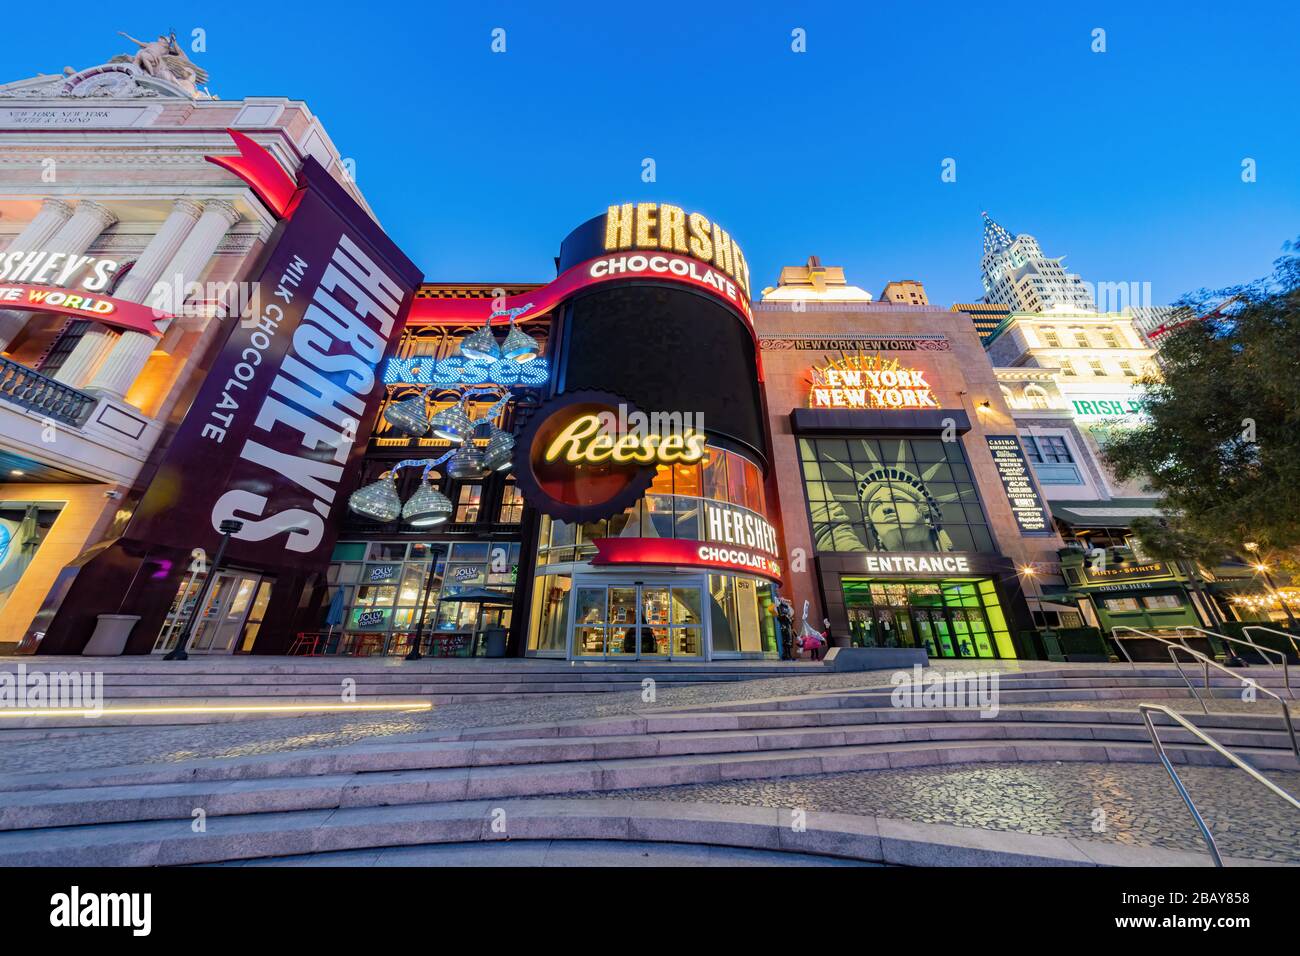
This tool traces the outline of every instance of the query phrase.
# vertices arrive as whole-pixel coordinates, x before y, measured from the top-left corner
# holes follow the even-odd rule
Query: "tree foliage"
[[[1147,422],[1111,438],[1103,452],[1118,478],[1143,480],[1163,501],[1169,519],[1163,528],[1147,527],[1143,546],[1168,556],[1179,550],[1186,556],[1242,554],[1245,541],[1257,542],[1262,553],[1300,570],[1300,254],[1300,242],[1286,244],[1271,276],[1246,285],[1218,290],[1200,290],[1185,296],[1179,305],[1205,320],[1190,322],[1166,334],[1160,348],[1161,378],[1145,378]]]

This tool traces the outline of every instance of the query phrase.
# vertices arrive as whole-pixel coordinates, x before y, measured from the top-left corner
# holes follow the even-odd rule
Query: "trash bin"
[[[99,614],[97,620],[97,624],[90,640],[82,651],[83,656],[118,656],[122,654],[133,627],[140,619],[139,615]]]
[[[506,656],[507,630],[500,627],[489,627],[484,630],[485,648],[485,656],[489,658],[501,658]]]

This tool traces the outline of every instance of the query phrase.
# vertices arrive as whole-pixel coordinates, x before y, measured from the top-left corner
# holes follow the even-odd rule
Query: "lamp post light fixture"
[[[1027,564],[1020,567],[1021,574],[1028,580],[1034,582],[1034,596],[1037,602],[1040,616],[1042,616],[1044,629],[1050,629],[1047,623],[1043,606],[1043,600],[1041,590],[1037,580],[1037,572],[1033,565]]]
[[[165,656],[163,660],[188,660],[186,648],[211,586],[215,580],[229,540],[232,535],[239,532],[244,527],[244,522],[232,519],[222,520],[219,527],[222,537],[206,580],[187,622],[185,629],[178,639],[176,646]]]

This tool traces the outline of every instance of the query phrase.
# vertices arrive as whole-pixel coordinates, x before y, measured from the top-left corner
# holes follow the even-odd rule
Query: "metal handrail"
[[[1143,637],[1161,642],[1171,647],[1176,646],[1172,642],[1160,637],[1127,625],[1120,625],[1112,628],[1112,637],[1116,640],[1116,645],[1128,660],[1131,666],[1136,670],[1136,665],[1131,656],[1123,646],[1122,640],[1115,632],[1121,630],[1130,631]],[[1208,709],[1183,669],[1179,661],[1171,655],[1174,664],[1192,695],[1201,705],[1204,711],[1208,716]]]
[[[1289,683],[1289,675],[1285,653],[1269,648],[1264,648],[1247,638],[1235,638],[1195,626],[1183,625],[1176,628],[1180,632],[1185,629],[1217,638],[1226,642],[1240,644],[1251,647],[1262,655],[1276,655],[1281,661],[1281,666],[1285,687],[1292,699],[1296,699]],[[1278,667],[1265,657],[1265,661],[1273,667]]]
[[[1151,716],[1151,712],[1158,711],[1185,729],[1195,737],[1300,811],[1300,801],[1282,789],[1258,771],[1172,709],[1163,705],[1141,703],[1139,710],[1158,756],[1201,832],[1216,867],[1223,867],[1223,861],[1214,838],[1169,759]]]
[[[1129,626],[1120,625],[1111,629],[1117,645],[1133,665],[1132,657],[1123,647],[1122,640],[1113,633],[1122,629],[1162,643],[1168,647],[1171,660],[1205,713],[1209,714],[1208,708],[1205,702],[1187,677],[1174,651],[1181,650],[1202,663],[1204,685],[1206,690],[1210,689],[1208,669],[1213,666],[1239,682],[1245,683],[1239,675],[1205,655],[1188,647],[1185,643],[1179,644]],[[1296,759],[1300,763],[1300,749],[1289,708],[1284,698],[1265,687],[1252,680],[1251,685],[1256,689],[1277,700],[1282,708],[1286,727]]]
[[[1255,624],[1247,625],[1242,628],[1243,633],[1252,630],[1259,630],[1271,633],[1288,638],[1297,657],[1300,658],[1300,644],[1297,644],[1296,636],[1292,633],[1261,625]]]
[[[1300,743],[1298,743],[1290,711],[1285,699],[1257,682],[1251,681],[1252,686],[1277,700],[1282,708],[1286,727],[1291,741],[1292,750],[1298,762],[1300,762]],[[1177,665],[1177,660],[1174,654],[1175,650],[1181,650],[1193,656],[1202,662],[1206,689],[1209,690],[1208,669],[1210,665],[1215,667],[1237,680],[1242,680],[1229,669],[1203,654],[1186,647],[1170,643],[1169,652],[1171,657]],[[1204,701],[1202,705],[1204,710]]]

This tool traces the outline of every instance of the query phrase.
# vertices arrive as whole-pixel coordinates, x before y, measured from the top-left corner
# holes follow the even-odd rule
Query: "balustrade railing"
[[[96,398],[11,360],[0,357],[0,399],[22,407],[39,415],[78,428],[85,422],[97,402]]]

